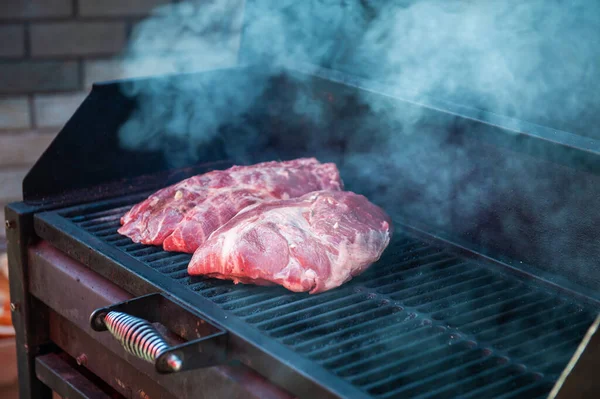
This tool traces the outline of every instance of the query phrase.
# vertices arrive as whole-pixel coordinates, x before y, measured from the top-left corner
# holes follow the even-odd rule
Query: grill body
[[[405,398],[482,397],[546,397],[598,312],[599,214],[588,205],[600,196],[600,172],[597,153],[572,135],[455,106],[424,105],[361,86],[361,82],[319,73],[314,76],[295,70],[272,79],[254,109],[204,147],[181,168],[173,169],[161,153],[135,152],[119,146],[118,130],[136,108],[136,98],[126,98],[117,84],[98,85],[24,180],[24,201],[7,208],[11,299],[16,305],[13,319],[17,333],[23,397],[44,398],[49,393],[35,367],[38,356],[58,349],[74,351],[53,326],[67,325],[54,316],[61,313],[60,291],[53,294],[31,285],[36,280],[36,245],[53,246],[63,257],[54,257],[56,263],[74,261],[132,297],[161,292],[176,299],[198,314],[227,329],[230,358],[267,378],[272,385],[299,397]],[[339,164],[347,188],[365,195],[391,215],[398,232],[383,257],[364,274],[336,290],[313,296],[291,293],[282,288],[235,285],[229,282],[187,276],[186,268],[190,255],[165,253],[158,248],[140,246],[117,234],[119,216],[151,191],[204,170],[228,165],[312,155]],[[323,114],[317,125],[292,112],[298,94],[322,106]],[[183,84],[188,79],[224,80],[245,73],[243,67],[204,75],[168,78]],[[418,135],[406,136],[404,122],[392,116],[417,111],[421,117]],[[542,183],[540,191],[528,190],[522,171]],[[463,195],[478,186],[484,195],[466,203]],[[83,332],[77,340],[105,345],[97,336]],[[375,111],[360,101],[375,96],[380,107]],[[46,370],[58,360],[46,357],[39,370]],[[440,197],[438,174],[450,190]],[[556,209],[569,223],[556,223]],[[134,362],[134,370],[145,373],[143,366]],[[426,174],[412,172],[424,164]],[[248,140],[259,129],[260,140]],[[558,236],[561,251],[551,245]],[[202,370],[190,373],[208,379]],[[237,138],[249,146],[235,146]],[[194,390],[179,393],[192,397]],[[578,196],[569,195],[576,186]]]
[[[291,293],[282,288],[236,285],[226,281],[187,276],[186,268],[191,255],[165,252],[158,248],[136,244],[116,233],[120,217],[129,206],[145,196],[141,195],[43,213],[36,216],[35,228],[38,235],[77,259],[93,264],[94,254],[110,257],[99,272],[139,295],[152,288],[135,287],[140,283],[131,279],[132,273],[143,276],[155,287],[181,298],[235,334],[240,358],[251,363],[263,374],[288,388],[297,389],[289,381],[303,374],[308,381],[296,394],[307,397],[333,394],[340,397],[546,397],[593,320],[598,308],[596,303],[535,279],[525,277],[497,263],[460,253],[429,238],[412,234],[398,234],[383,257],[365,273],[339,289],[317,295]],[[259,348],[272,358],[260,365],[242,352],[251,347]],[[283,378],[277,376],[276,359],[284,359],[291,367]],[[116,267],[130,271],[117,278]]]

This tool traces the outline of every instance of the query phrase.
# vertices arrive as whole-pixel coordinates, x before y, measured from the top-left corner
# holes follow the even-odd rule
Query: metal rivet
[[[87,364],[87,356],[84,354],[80,354],[76,359],[77,364],[80,366],[86,366]]]
[[[5,222],[6,228],[10,229],[14,228],[15,224],[13,221],[7,220]]]

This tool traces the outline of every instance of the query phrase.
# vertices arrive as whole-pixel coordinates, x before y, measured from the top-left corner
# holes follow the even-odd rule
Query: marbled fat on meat
[[[211,233],[227,221],[243,208],[261,201],[285,198],[295,198],[315,190],[342,190],[342,184],[337,167],[331,163],[322,164],[312,157],[282,162],[267,162],[249,166],[235,166],[223,171],[215,171],[192,177],[158,191],[142,202],[136,205],[121,218],[122,227],[118,230],[120,234],[128,236],[135,242],[153,245],[162,245],[168,251],[192,252],[208,238]]]
[[[382,209],[371,203],[363,196],[351,192],[333,191],[317,191],[296,199],[280,200],[260,203],[246,208],[213,233],[210,237],[194,254],[188,268],[189,274],[232,280],[237,283],[250,283],[262,285],[280,284],[292,291],[316,293],[338,287],[363,271],[379,258],[389,243],[391,232],[391,221]]]

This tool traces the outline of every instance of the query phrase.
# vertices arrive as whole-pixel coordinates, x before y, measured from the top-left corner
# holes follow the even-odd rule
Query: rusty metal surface
[[[598,370],[600,370],[600,333],[598,329],[600,326],[600,314],[589,329],[586,335],[547,399],[570,399],[574,398],[587,399],[600,398],[600,378],[598,378]]]
[[[288,399],[292,396],[278,388],[250,369],[242,365],[228,366],[218,366],[179,375],[162,376],[157,374],[151,365],[126,353],[119,343],[112,336],[93,331],[89,324],[89,316],[97,308],[130,299],[131,295],[76,261],[68,257],[47,243],[41,242],[29,249],[29,261],[32,266],[29,287],[32,293],[70,323],[80,329],[83,335],[78,335],[78,340],[83,340],[85,336],[89,337],[89,344],[98,346],[98,351],[113,355],[161,387],[165,391],[179,398],[224,397],[211,394],[222,389],[227,389],[226,398]],[[106,361],[99,360],[95,367],[94,373],[102,377],[101,369],[113,376],[110,384],[117,389],[114,378],[123,377],[123,372],[113,372],[113,365]],[[86,349],[78,346],[76,339],[60,339],[68,348],[62,348],[75,357],[80,356],[75,352]],[[53,316],[51,326],[53,342],[61,336],[56,328],[56,317]],[[89,359],[87,367],[91,370],[94,366],[89,354],[85,353]]]
[[[35,368],[34,357],[42,352],[42,346],[48,342],[48,328],[46,307],[34,298],[30,298],[28,285],[29,269],[27,254],[27,247],[31,240],[35,237],[33,227],[33,210],[22,204],[14,204],[6,207],[5,214],[6,220],[8,265],[9,271],[11,306],[12,310],[12,320],[16,335],[16,343],[20,399],[51,399],[51,391],[35,376]]]
[[[48,354],[36,358],[36,373],[37,377],[59,395],[64,398],[75,399],[110,399],[111,397],[96,386],[66,362],[58,354]]]

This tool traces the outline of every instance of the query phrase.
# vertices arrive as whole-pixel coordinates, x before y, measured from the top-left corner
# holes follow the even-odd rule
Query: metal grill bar
[[[497,397],[500,399],[528,398],[536,399],[547,398],[549,392],[552,388],[552,384],[547,381],[540,381],[529,385],[525,386],[510,393],[505,394]]]
[[[434,358],[438,359],[426,365],[434,369],[449,368],[450,364],[458,359],[464,360],[464,356],[465,348],[459,345],[453,345],[451,346],[433,349],[410,356],[404,356],[398,361],[387,364],[370,371],[369,373],[364,373],[351,379],[353,383],[361,385],[363,389],[370,389],[398,378],[404,373],[409,373],[407,366],[415,363],[415,360],[425,357]],[[485,353],[472,352],[478,358],[485,356]]]
[[[379,336],[390,330],[398,330],[397,324],[410,316],[405,313],[399,313],[403,310],[398,307],[385,307],[382,312],[376,315],[372,315],[369,320],[350,328],[339,331],[339,330],[321,334],[314,338],[296,345],[294,349],[300,352],[306,352],[310,353],[311,358],[317,358],[318,353],[324,353],[320,349],[326,348],[325,352],[340,351],[342,346],[346,346],[350,343],[369,338],[367,334],[371,332]],[[392,314],[397,314],[397,317],[386,317]],[[335,340],[336,344],[332,345],[330,340]]]
[[[422,333],[430,325],[420,320],[406,323],[407,320],[414,319],[414,315],[404,313],[403,317],[399,318],[397,323],[387,328],[374,330],[370,330],[371,334],[344,342],[337,347],[326,348],[310,355],[312,359],[322,362],[329,367],[334,367],[348,365],[350,361],[357,362],[360,360],[361,354],[377,355],[380,348],[385,348],[386,345],[391,344],[398,340],[404,339],[406,334],[418,328]]]
[[[385,306],[383,307],[371,307],[352,316],[343,318],[337,321],[333,321],[313,328],[310,328],[298,333],[290,335],[281,341],[288,345],[293,346],[295,343],[316,337],[321,338],[325,335],[334,332],[359,324],[364,323],[383,314],[389,315],[402,310],[402,308],[391,306]]]
[[[376,289],[378,293],[386,294],[391,292],[398,293],[400,288],[407,285],[414,289],[415,286],[420,288],[419,282],[434,281],[440,279],[454,277],[463,273],[473,272],[466,264],[458,262],[456,259],[446,259],[443,261],[439,261],[428,267],[423,267],[423,269],[402,271],[393,273],[365,284],[365,287]]]
[[[517,289],[520,285],[516,282],[496,281],[493,276],[488,275],[467,281],[462,281],[456,284],[436,290],[434,294],[427,293],[408,299],[404,302],[407,306],[418,307],[419,312],[428,313],[437,313],[452,306],[457,306],[474,300],[481,301],[486,301],[499,295],[503,295],[510,291]],[[480,288],[472,289],[467,292],[464,291],[475,284],[484,286]]]
[[[440,339],[446,343],[446,335],[441,333],[441,331],[434,331],[427,327],[423,327],[403,334],[394,335],[386,339],[378,340],[370,345],[364,347],[360,347],[353,351],[328,360],[325,364],[327,368],[333,368],[337,374],[344,376],[349,376],[362,373],[369,364],[382,364],[387,359],[395,358],[402,350],[402,344],[407,342],[413,345],[419,345],[425,342]],[[425,336],[428,334],[436,334],[432,336]],[[391,351],[390,348],[397,348]]]
[[[366,394],[379,398],[418,398],[539,397],[546,395],[593,319],[596,310],[527,281],[522,281],[491,266],[464,260],[446,249],[398,233],[380,260],[367,271],[342,287],[317,295],[292,293],[280,287],[264,287],[234,284],[228,281],[188,276],[186,267],[192,255],[165,252],[158,248],[134,243],[117,233],[120,218],[141,196],[106,202],[59,212],[63,217],[81,230],[121,250],[125,254],[218,306],[232,318],[236,318],[268,339],[275,340],[329,373],[327,379],[342,379]]]

